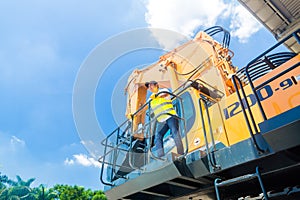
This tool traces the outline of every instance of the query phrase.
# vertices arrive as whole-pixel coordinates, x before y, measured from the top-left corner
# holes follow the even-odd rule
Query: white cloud
[[[145,15],[145,19],[149,26],[150,27],[167,29],[178,32],[189,37],[193,36],[195,31],[200,28],[203,29],[216,25],[219,19],[225,20],[229,20],[230,24],[230,28],[233,36],[238,38],[240,42],[246,42],[249,37],[260,29],[258,22],[240,5],[236,5],[233,3],[226,4],[224,0],[211,0],[207,1],[203,0],[190,0],[186,1],[178,0],[149,0],[145,2],[147,11]],[[168,43],[164,44],[159,34],[153,34],[154,36],[163,47],[170,46]]]
[[[99,146],[98,143],[92,140],[81,140],[80,143],[85,146],[85,147],[89,152],[89,153],[92,157],[97,158],[101,155],[102,155],[103,150],[102,149],[102,145]]]
[[[10,141],[10,145],[9,149],[6,150],[16,153],[17,152],[23,151],[26,145],[25,141],[24,141],[19,138],[15,136],[11,136]]]
[[[218,18],[227,7],[222,0],[212,0],[208,1],[190,0],[186,1],[178,0],[163,0],[165,1],[157,0],[152,0],[147,2],[146,9],[147,7],[147,12],[145,15],[146,21],[150,27],[164,28],[179,32],[185,35],[192,36],[194,29],[200,26],[209,27],[215,24]]]
[[[66,158],[64,162],[64,165],[74,165],[75,161],[74,163],[74,160],[67,158]]]
[[[247,42],[249,37],[258,31],[262,26],[243,6],[239,5],[233,7],[232,12],[232,16],[230,26],[231,31],[231,35],[234,37],[238,37],[239,41],[243,43]]]
[[[10,140],[11,145],[25,146],[25,141],[22,140],[15,136],[12,136]]]
[[[214,25],[219,15],[226,10],[226,5],[220,0],[201,1],[197,0],[190,0],[186,1],[178,0],[165,0],[163,1],[157,0],[146,1],[146,7],[147,11],[145,15],[145,19],[149,26],[149,27],[166,29],[177,32],[188,37],[193,37],[195,29],[201,26],[204,27],[209,27]],[[183,39],[182,37],[176,38],[176,36],[169,38],[162,34],[158,32],[153,32],[153,35],[162,46],[167,49],[171,49],[178,45],[179,42]]]
[[[95,142],[91,140],[81,140],[80,143],[85,146],[88,145],[95,145]]]
[[[81,165],[87,167],[93,166],[96,167],[100,167],[101,165],[98,161],[91,157],[86,156],[88,155],[82,154],[76,154],[74,155],[73,156],[74,159],[72,159],[66,158],[64,162],[64,165],[72,165],[76,164]]]

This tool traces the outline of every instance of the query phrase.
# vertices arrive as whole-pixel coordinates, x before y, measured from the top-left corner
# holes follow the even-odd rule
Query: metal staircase
[[[231,179],[225,180],[224,181],[219,178],[215,179],[214,186],[215,184],[215,189],[217,200],[221,200],[221,198],[219,190],[220,187],[223,187],[235,184],[239,184],[239,183],[248,181],[252,179],[257,178],[259,182],[259,184],[263,194],[264,200],[269,200],[266,190],[263,183],[261,175],[259,171],[259,167],[256,167],[256,173],[243,175],[243,176],[236,177]]]

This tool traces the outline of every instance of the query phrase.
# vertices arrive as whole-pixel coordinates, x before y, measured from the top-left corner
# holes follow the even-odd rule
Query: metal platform
[[[106,191],[107,199],[155,199],[159,200],[172,199],[192,199],[198,197],[204,199],[216,199],[213,185],[216,178],[226,180],[245,175],[253,172],[258,165],[261,170],[261,176],[267,191],[273,191],[287,187],[292,187],[299,184],[300,176],[299,172],[300,168],[300,155],[296,152],[300,152],[300,135],[293,139],[292,145],[276,148],[273,146],[264,154],[260,154],[253,146],[251,139],[243,141],[235,145],[220,149],[214,153],[216,162],[220,167],[220,169],[213,169],[207,159],[207,156],[198,151],[189,154],[184,158],[179,158],[172,154],[166,155],[165,161],[155,160],[147,165],[147,171],[142,172],[137,170],[127,175],[129,179],[118,179],[110,189]],[[236,184],[230,185],[230,190],[226,187],[222,187],[220,191],[224,199],[228,198],[245,196],[250,195],[259,195],[261,191],[257,180],[253,180],[245,182],[241,181]],[[277,123],[277,127],[273,124],[271,130],[263,134],[267,141],[276,141],[277,134],[285,134],[288,139],[296,133],[293,127],[299,127],[300,123],[299,119],[294,122],[293,117],[285,117],[293,122],[283,126]],[[287,116],[297,113],[299,108],[294,108],[296,110],[281,114]],[[269,119],[265,124],[270,123],[276,119]],[[282,143],[277,140],[278,145]]]
[[[175,154],[169,154],[164,158],[167,160],[154,160],[146,166],[146,170],[137,175],[137,171],[128,174],[128,180],[120,179],[114,182],[115,186],[111,187],[106,193],[108,199],[156,199],[160,200],[173,198],[195,192],[197,190],[200,188],[205,188],[213,186],[213,178],[209,179],[204,178],[197,180],[192,177],[192,174],[189,170],[186,165],[186,160],[183,158],[177,158]],[[206,164],[201,164],[197,170],[201,171],[209,175],[209,172]]]
[[[263,136],[272,149],[276,152],[298,146],[300,141],[300,118],[299,120],[300,112],[300,106],[297,107],[286,112],[282,114],[272,118],[260,124],[259,125],[261,131]]]

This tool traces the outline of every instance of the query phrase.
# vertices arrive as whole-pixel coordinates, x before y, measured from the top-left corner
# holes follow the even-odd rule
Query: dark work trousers
[[[158,122],[157,127],[158,132],[157,133],[155,136],[155,144],[157,151],[157,156],[160,157],[164,155],[163,140],[164,135],[166,134],[169,129],[170,129],[172,138],[173,138],[177,148],[177,153],[183,155],[184,153],[184,151],[181,137],[179,133],[179,121],[176,117],[172,116],[169,118],[164,122]]]

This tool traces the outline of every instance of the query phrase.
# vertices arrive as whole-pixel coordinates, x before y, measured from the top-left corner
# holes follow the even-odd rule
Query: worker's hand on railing
[[[128,113],[127,115],[126,113],[126,118],[128,119],[132,119],[133,115],[132,113]]]
[[[150,99],[155,99],[157,97],[155,93],[153,93],[150,97]]]

